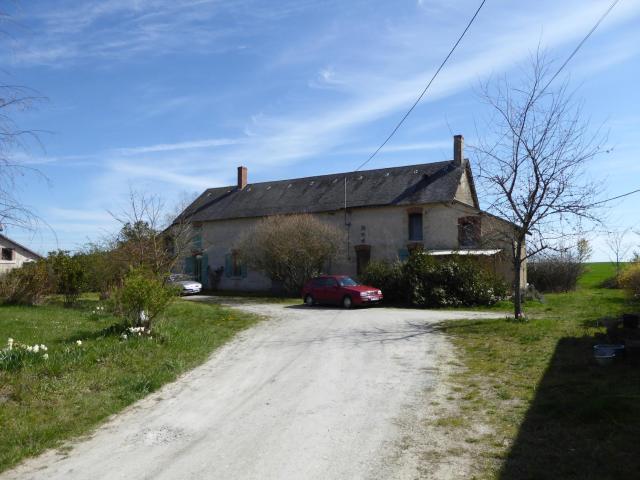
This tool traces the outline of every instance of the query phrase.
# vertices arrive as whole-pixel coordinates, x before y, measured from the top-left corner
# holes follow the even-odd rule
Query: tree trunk
[[[521,292],[522,288],[521,281],[521,276],[520,274],[522,266],[522,244],[519,242],[517,242],[515,251],[514,260],[514,293],[514,318],[519,319],[522,315],[522,296]]]

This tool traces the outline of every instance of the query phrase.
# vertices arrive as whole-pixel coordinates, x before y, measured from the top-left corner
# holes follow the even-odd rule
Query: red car
[[[306,283],[302,291],[302,297],[305,304],[309,306],[316,304],[331,304],[340,305],[347,309],[353,306],[374,304],[380,302],[383,298],[382,292],[377,288],[360,284],[348,276],[335,275],[315,277]]]

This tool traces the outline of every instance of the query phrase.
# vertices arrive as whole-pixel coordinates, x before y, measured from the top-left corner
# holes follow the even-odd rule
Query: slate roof
[[[454,199],[461,177],[465,170],[464,166],[458,166],[452,161],[439,162],[355,172],[333,174],[268,182],[250,183],[241,191],[235,186],[206,189],[176,220],[188,216],[190,221],[205,221],[297,213],[309,213],[340,210],[344,208],[344,178],[347,177],[347,206],[351,208],[377,206],[422,204],[450,202]]]

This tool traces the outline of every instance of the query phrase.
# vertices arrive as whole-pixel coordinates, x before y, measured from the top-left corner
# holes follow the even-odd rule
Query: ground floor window
[[[246,267],[238,250],[232,250],[225,258],[225,275],[229,278],[245,278],[247,275],[247,271]]]
[[[15,258],[13,256],[14,254],[14,250],[10,248],[2,248],[1,251],[1,259],[4,261],[11,261]]]

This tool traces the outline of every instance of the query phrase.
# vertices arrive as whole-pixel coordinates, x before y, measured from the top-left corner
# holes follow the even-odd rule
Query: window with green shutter
[[[242,262],[240,254],[238,250],[233,250],[232,252],[225,255],[225,276],[228,278],[247,278],[247,269],[246,265]]]

